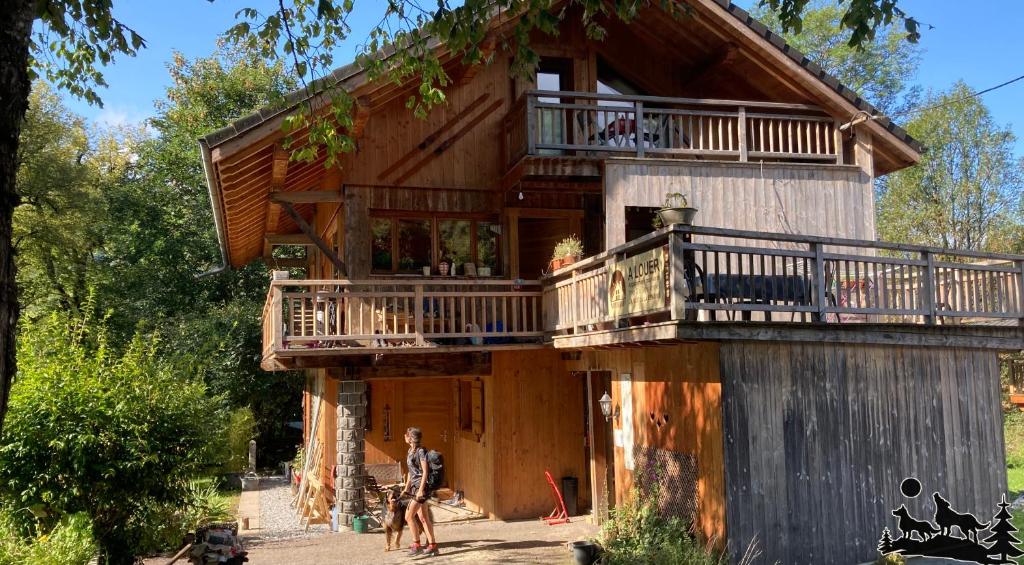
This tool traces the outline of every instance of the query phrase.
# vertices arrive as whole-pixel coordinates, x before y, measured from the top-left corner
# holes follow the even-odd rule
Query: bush
[[[107,345],[102,325],[85,320],[70,326],[55,317],[20,334],[18,357],[19,367],[0,444],[0,492],[14,508],[32,508],[50,522],[81,512],[87,514],[103,563],[132,563],[143,536],[151,507],[162,505],[181,505],[187,498],[187,478],[197,475],[209,460],[225,420],[220,399],[208,396],[204,384],[180,376],[155,356],[154,345],[135,338],[124,353],[113,352]]]
[[[237,473],[246,470],[248,466],[249,443],[255,436],[256,423],[252,410],[248,407],[243,407],[233,410],[230,414],[227,429],[225,433],[226,439],[224,452],[221,459],[223,463],[221,467],[221,473]]]
[[[84,565],[96,554],[97,548],[93,541],[88,517],[83,514],[75,514],[65,517],[46,533],[26,536],[19,529],[19,522],[8,512],[0,514],[0,565],[20,565],[28,563],[47,565]]]
[[[612,510],[610,520],[603,525],[600,542],[605,550],[602,563],[609,565],[631,565],[635,564],[720,565],[727,563],[726,557],[716,553],[709,545],[706,549],[692,534],[689,525],[679,518],[661,516],[658,509],[658,488],[648,489],[634,488],[632,495],[624,504]]]
[[[181,504],[155,504],[139,516],[140,528],[144,532],[138,547],[139,554],[151,554],[180,548],[184,537],[187,533],[194,532],[197,527],[214,522],[226,522],[234,519],[227,499],[222,496],[213,481],[190,481],[187,487],[185,501]]]

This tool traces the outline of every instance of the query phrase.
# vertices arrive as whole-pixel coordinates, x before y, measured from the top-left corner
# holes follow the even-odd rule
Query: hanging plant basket
[[[667,226],[673,224],[692,225],[694,219],[698,211],[698,208],[688,207],[680,207],[676,208],[663,208],[658,211],[659,217],[663,226]]]

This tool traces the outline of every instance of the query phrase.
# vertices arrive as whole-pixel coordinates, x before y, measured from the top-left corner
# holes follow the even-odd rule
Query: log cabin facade
[[[224,262],[236,268],[256,259],[293,274],[271,280],[264,312],[263,367],[306,371],[305,420],[307,452],[319,455],[309,471],[348,522],[361,511],[366,467],[405,461],[404,428],[422,427],[426,445],[445,453],[449,488],[464,492],[467,508],[494,519],[535,518],[552,510],[543,472],[579,478],[579,508],[600,520],[645,480],[661,485],[663,510],[691,519],[706,538],[718,540],[735,561],[755,538],[768,564],[871,561],[889,510],[904,502],[916,516],[929,511],[921,501],[902,501],[897,486],[906,475],[950,496],[962,511],[988,509],[1006,488],[997,353],[1024,345],[1024,258],[881,243],[875,238],[873,180],[917,162],[923,149],[912,138],[737,7],[723,0],[685,0],[690,10],[675,19],[650,6],[628,25],[610,19],[606,41],[590,41],[570,13],[557,36],[531,38],[542,60],[533,78],[511,76],[509,53],[500,49],[508,23],[494,23],[491,64],[467,69],[449,55],[447,103],[418,120],[404,107],[411,87],[369,80],[356,65],[339,69],[329,79],[355,98],[350,134],[358,146],[336,166],[289,161],[280,124],[288,109],[262,110],[200,140]],[[670,193],[680,192],[699,210],[694,226],[651,227],[652,215]],[[587,259],[550,271],[552,246],[570,234],[582,239]],[[299,258],[283,258],[280,248],[304,249]],[[625,282],[639,264],[648,279]],[[613,402],[606,418],[599,401],[606,392]]]

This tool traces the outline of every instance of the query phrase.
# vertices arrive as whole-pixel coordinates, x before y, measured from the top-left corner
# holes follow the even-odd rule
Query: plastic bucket
[[[368,524],[369,516],[357,516],[353,518],[352,524],[352,528],[355,533],[366,533],[368,530]]]
[[[598,547],[595,543],[587,541],[576,541],[571,544],[573,554],[574,562],[579,565],[591,565],[596,561],[599,552]]]

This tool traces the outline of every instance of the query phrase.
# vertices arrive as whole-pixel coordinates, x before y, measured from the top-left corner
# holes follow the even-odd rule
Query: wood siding
[[[426,447],[437,449],[445,454],[449,487],[464,492],[468,509],[499,519],[532,518],[547,514],[553,509],[543,471],[549,470],[557,481],[563,476],[576,476],[580,481],[579,508],[589,508],[590,494],[586,486],[588,469],[584,454],[583,379],[570,374],[557,351],[537,350],[528,352],[493,352],[491,375],[480,375],[484,390],[484,430],[480,439],[458,430],[458,378],[408,379],[375,379],[370,382],[370,430],[366,435],[366,460],[367,464],[400,461],[404,463],[407,448],[402,439],[405,428],[411,425],[423,426]],[[382,415],[385,404],[392,408],[392,440],[384,442]],[[437,415],[449,410],[447,441],[437,438],[442,432]],[[434,391],[450,394],[451,405],[438,403]],[[421,401],[428,392],[433,400],[425,406]]]
[[[722,391],[719,379],[719,344],[706,342],[653,348],[638,348],[587,352],[583,360],[576,364],[577,369],[612,370],[612,386],[610,392],[614,406],[622,406],[621,384],[623,372],[630,374],[632,381],[633,444],[675,452],[696,455],[698,468],[697,491],[699,528],[707,539],[724,539],[726,530],[725,496],[722,470],[723,458],[721,407]],[[633,474],[624,467],[625,447],[615,446],[615,499],[620,503],[629,496],[633,485]],[[622,417],[613,423],[617,434],[622,430]],[[667,414],[668,420],[663,425],[658,424]]]
[[[858,167],[761,163],[738,163],[647,161],[617,159],[607,161],[605,167],[606,249],[626,242],[625,211],[626,206],[661,207],[667,193],[680,192],[686,196],[690,205],[699,209],[695,224],[703,226],[807,235],[814,235],[871,240],[875,239],[872,180]]]
[[[721,344],[722,397],[725,428],[725,471],[729,549],[735,561],[755,536],[764,552],[761,563],[854,563],[874,560],[883,527],[896,528],[890,511],[905,503],[912,516],[929,519],[935,510],[930,494],[938,490],[959,512],[974,512],[986,522],[1006,485],[997,352],[985,350],[857,345],[740,342]],[[899,493],[900,482],[911,475],[922,481],[923,495],[910,500]]]
[[[588,468],[584,455],[583,378],[569,374],[558,351],[538,350],[526,353],[510,352],[496,352],[492,353],[494,399],[490,408],[494,414],[494,455],[495,513],[502,518],[533,518],[550,513],[553,506],[544,474],[545,470],[550,471],[557,483],[562,476],[576,476],[580,481],[580,508],[589,502],[589,493],[584,490]]]

